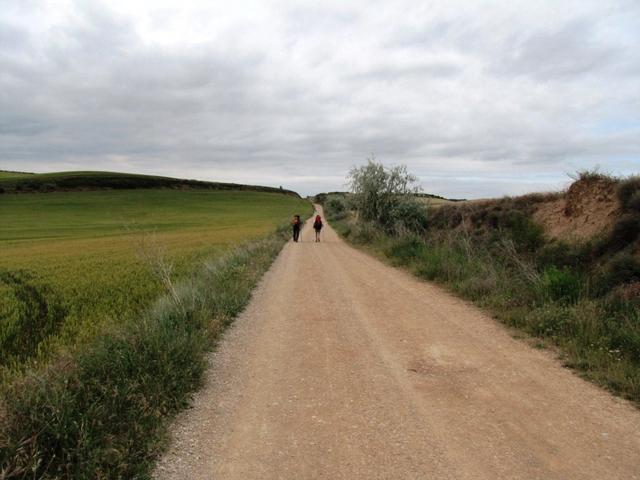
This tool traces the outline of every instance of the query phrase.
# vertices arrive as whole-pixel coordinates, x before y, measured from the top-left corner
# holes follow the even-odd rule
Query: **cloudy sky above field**
[[[425,191],[456,197],[481,197],[557,188],[568,181],[567,173],[596,166],[615,175],[640,171],[640,4],[637,0],[489,1],[294,1],[128,0],[88,1],[0,0],[0,169],[35,171],[98,169],[283,186],[307,193],[344,188],[346,172],[372,154],[387,164],[405,164],[419,177]]]

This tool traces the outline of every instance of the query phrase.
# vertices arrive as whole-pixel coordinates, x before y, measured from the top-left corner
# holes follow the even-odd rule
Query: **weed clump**
[[[406,264],[415,258],[420,257],[426,253],[426,245],[422,239],[415,235],[409,235],[398,238],[400,239],[391,243],[387,248],[385,253],[396,260],[400,263]]]
[[[631,254],[626,252],[622,252],[612,258],[601,267],[600,273],[596,278],[597,293],[603,295],[621,285],[638,281],[640,281],[640,262],[636,257]]]
[[[549,305],[542,308],[535,309],[526,316],[526,321],[527,329],[531,334],[543,337],[557,337],[566,333],[570,327],[572,311],[570,307],[562,305]]]
[[[615,253],[621,251],[634,242],[640,237],[640,213],[638,214],[624,214],[617,220],[608,236],[600,247],[599,254],[603,255],[607,253]]]
[[[560,268],[567,268],[580,271],[588,265],[592,258],[592,244],[589,242],[580,243],[576,242],[568,242],[560,240],[555,240],[544,243],[537,251],[536,258],[538,265],[542,268],[553,266]]]
[[[345,197],[341,195],[329,195],[325,198],[324,203],[325,214],[328,219],[334,221],[338,221],[343,219],[347,217],[349,209],[348,208],[347,202]]]
[[[417,234],[424,233],[428,227],[428,218],[427,211],[424,205],[418,201],[414,200],[400,202],[392,208],[391,216],[394,220],[393,233],[400,234],[406,232],[410,234]]]
[[[382,233],[378,227],[371,222],[359,222],[351,227],[349,235],[350,240],[355,243],[364,244],[371,243],[382,235]]]
[[[584,283],[580,277],[568,269],[560,269],[554,265],[551,265],[542,273],[540,286],[543,296],[550,300],[562,303],[575,303],[579,299],[582,292],[582,286]]]
[[[24,362],[36,354],[38,346],[42,340],[56,333],[68,313],[66,306],[49,285],[38,282],[33,274],[23,270],[12,271],[7,269],[0,269],[0,296],[3,300],[0,310],[0,352],[4,353],[0,359],[0,365],[7,367]]]
[[[640,203],[640,176],[634,176],[620,182],[617,189],[617,196],[622,209],[626,211],[639,211]]]
[[[598,167],[593,169],[587,169],[579,170],[576,174],[570,176],[577,182],[589,183],[600,182],[614,182],[615,180],[610,174],[601,172]]]

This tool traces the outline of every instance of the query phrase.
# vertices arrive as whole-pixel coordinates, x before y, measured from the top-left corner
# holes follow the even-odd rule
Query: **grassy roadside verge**
[[[190,395],[201,383],[205,366],[205,355],[214,345],[220,333],[246,305],[256,284],[281,249],[287,237],[282,229],[265,239],[248,244],[203,265],[197,273],[177,285],[169,285],[168,294],[159,300],[138,320],[100,337],[79,351],[58,359],[42,369],[28,373],[7,382],[0,407],[0,478],[67,478],[72,479],[147,478],[154,460],[163,447],[168,420],[187,405]]]
[[[482,307],[503,323],[539,339],[539,346],[552,345],[559,347],[564,364],[574,369],[584,377],[636,403],[640,402],[640,263],[633,253],[636,240],[627,234],[629,220],[624,216],[608,236],[581,243],[571,243],[549,240],[531,218],[532,204],[545,198],[498,199],[491,204],[467,206],[468,212],[455,207],[449,210],[439,209],[430,213],[428,230],[420,234],[405,232],[390,234],[371,223],[356,222],[342,211],[332,219],[331,208],[326,213],[334,228],[353,245],[385,258],[393,264],[407,269],[416,276],[439,283],[454,293]]]

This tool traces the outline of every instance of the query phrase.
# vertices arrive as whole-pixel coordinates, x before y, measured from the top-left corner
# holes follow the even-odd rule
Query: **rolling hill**
[[[214,182],[158,176],[113,172],[91,171],[73,171],[33,174],[17,172],[0,171],[0,193],[17,193],[92,190],[152,189],[205,190],[226,190],[272,192],[277,192],[299,197],[296,192],[279,188],[231,183]]]

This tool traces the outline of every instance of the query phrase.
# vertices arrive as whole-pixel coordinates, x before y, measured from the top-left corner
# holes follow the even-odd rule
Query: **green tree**
[[[379,225],[388,231],[396,231],[400,228],[416,231],[426,229],[426,208],[414,197],[420,190],[417,177],[409,173],[406,166],[402,165],[387,168],[373,157],[368,160],[366,165],[352,168],[349,173],[349,183],[352,193],[352,203],[361,220],[373,222]],[[404,222],[410,217],[410,222]]]

